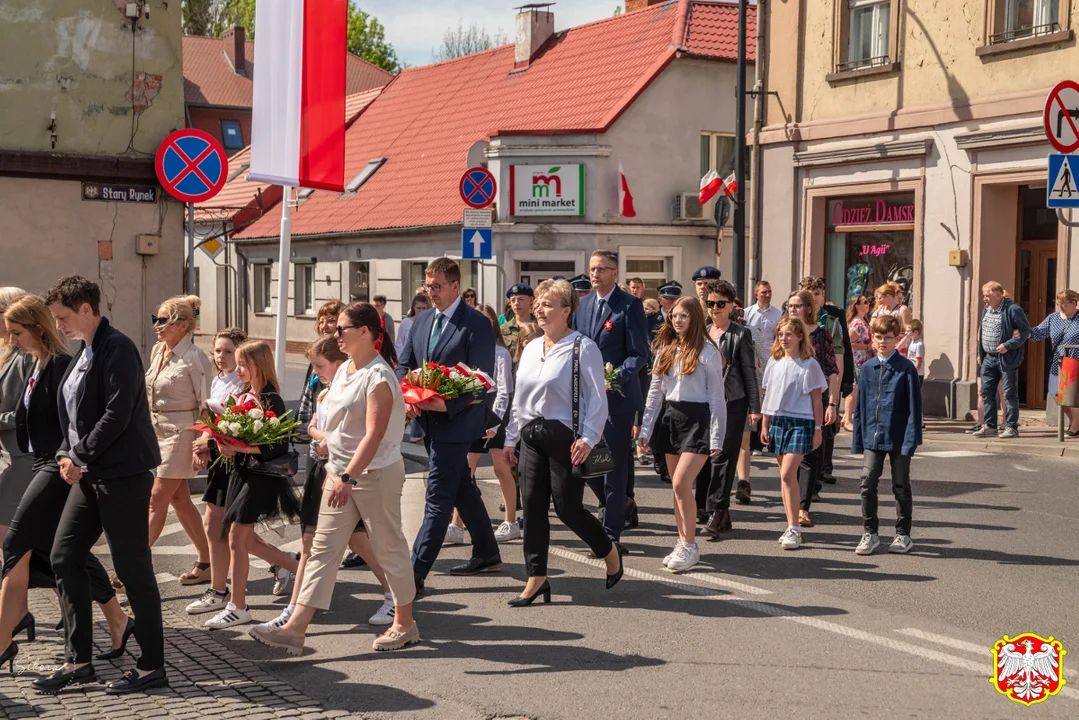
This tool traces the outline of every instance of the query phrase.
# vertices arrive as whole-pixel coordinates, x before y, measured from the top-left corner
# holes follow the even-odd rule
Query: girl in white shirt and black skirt
[[[670,322],[663,325],[654,340],[655,359],[652,372],[656,376],[650,386],[640,433],[640,443],[665,457],[672,479],[675,517],[680,539],[671,553],[662,560],[669,571],[684,571],[699,563],[700,555],[695,539],[697,509],[693,491],[694,480],[710,456],[720,454],[726,429],[726,406],[724,389],[722,356],[707,334],[703,310],[697,298],[686,296],[677,301],[669,314]],[[662,418],[655,422],[662,408]]]

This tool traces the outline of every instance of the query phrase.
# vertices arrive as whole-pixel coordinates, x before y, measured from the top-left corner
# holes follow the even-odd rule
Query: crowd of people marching
[[[278,617],[249,628],[254,640],[298,656],[316,611],[329,608],[339,567],[367,566],[385,593],[369,623],[388,627],[374,642],[374,650],[396,650],[421,640],[412,607],[444,545],[471,543],[471,559],[449,571],[464,577],[500,569],[503,544],[521,538],[528,582],[508,604],[518,608],[549,599],[550,507],[604,565],[604,587],[610,591],[623,577],[624,533],[638,526],[634,467],[651,463],[671,488],[676,541],[662,564],[673,573],[700,563],[699,538],[717,540],[732,529],[731,498],[751,504],[750,455],[769,452],[778,462],[786,520],[779,543],[796,550],[824,485],[835,482],[830,461],[839,424],[853,433],[852,450],[865,456],[861,495],[865,530],[855,552],[868,555],[878,547],[877,486],[888,458],[897,505],[896,531],[890,552],[911,549],[910,459],[922,438],[920,375],[925,373],[919,326],[891,283],[876,290],[875,305],[859,294],[845,311],[826,303],[824,280],[808,276],[780,308],[767,281],[758,283],[747,308],[714,266],[694,272],[692,295],[670,280],[649,300],[639,277],[620,286],[617,255],[598,249],[585,276],[511,286],[501,315],[460,284],[460,267],[447,257],[433,261],[396,331],[381,296],[372,303],[330,301],[320,309],[297,417],[302,423],[294,439],[311,447],[302,492],[292,485],[290,440],[242,448],[195,428],[201,417],[223,413],[232,397],[253,397],[268,419],[288,413],[270,346],[233,328],[215,333],[211,359],[193,342],[200,302],[194,295],[166,299],[151,318],[158,338],[146,368],[135,344],[102,316],[99,286],[78,276],[62,278],[42,298],[15,288],[0,288],[0,530],[4,538],[0,625],[0,665],[14,666],[20,633],[33,642],[37,628],[27,605],[28,588],[54,588],[60,601],[67,662],[53,674],[32,683],[43,694],[98,680],[92,661],[120,657],[133,635],[142,649],[136,668],[106,687],[120,695],[167,684],[160,596],[151,553],[171,506],[197,554],[181,585],[206,587],[186,609],[214,630],[255,622],[246,600],[252,555],[270,564],[275,595],[292,597]],[[479,370],[495,380],[486,396],[406,402],[400,381],[429,362]],[[403,531],[401,501],[406,476],[401,443],[423,441],[429,457],[424,516],[411,549]],[[280,519],[300,522],[302,552],[285,553],[256,534],[256,525]],[[474,477],[481,455],[489,453],[501,492],[501,521],[493,524]],[[92,601],[102,606],[112,641],[110,652],[92,656]],[[192,501],[188,479],[208,469],[202,517]],[[111,577],[91,550],[104,533],[116,572]],[[586,508],[586,489],[599,504],[598,515]],[[116,600],[126,593],[132,618]]]

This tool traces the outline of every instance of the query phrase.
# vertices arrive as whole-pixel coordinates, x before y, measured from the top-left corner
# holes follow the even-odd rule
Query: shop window
[[[428,263],[424,262],[411,262],[409,266],[408,276],[409,280],[409,287],[407,289],[410,298],[412,293],[426,293],[422,287],[425,282],[425,271]]]
[[[312,264],[295,264],[295,315],[312,315],[315,311],[315,274],[316,266]]]
[[[1060,0],[993,0],[992,26],[989,39],[990,45],[1010,42],[1016,40],[1047,35],[1060,30]]]
[[[895,51],[897,43],[898,11],[899,0],[836,0],[836,16],[835,72],[839,73],[876,68],[890,68],[899,55]]]
[[[272,312],[272,264],[255,265],[253,273],[255,311],[261,313],[267,313]]]
[[[847,197],[828,201],[827,210],[826,277],[829,301],[846,309],[853,297],[863,294],[871,299],[876,288],[888,281],[895,282],[903,293],[903,302],[913,308],[915,203],[913,193],[888,195]]]
[[[658,298],[658,290],[668,279],[669,262],[667,258],[646,258],[634,257],[626,259],[626,271],[621,281],[625,282],[632,277],[640,278],[644,283],[646,289],[645,297]]]
[[[242,134],[242,130],[240,122],[235,120],[221,120],[222,145],[226,150],[231,151],[242,150],[245,146]]]

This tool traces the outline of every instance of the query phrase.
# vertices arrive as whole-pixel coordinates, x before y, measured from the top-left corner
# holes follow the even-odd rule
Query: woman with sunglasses
[[[162,303],[152,320],[157,338],[145,376],[146,390],[153,425],[162,457],[161,465],[157,469],[150,501],[149,540],[151,547],[161,534],[166,523],[170,504],[175,510],[177,518],[197,550],[197,558],[192,569],[179,578],[180,585],[196,585],[210,583],[210,553],[201,517],[192,500],[188,481],[195,473],[191,451],[198,432],[190,429],[198,420],[204,403],[210,394],[210,386],[214,373],[208,357],[194,343],[192,338],[201,301],[194,295],[173,297]],[[123,577],[112,584],[121,590]]]
[[[475,309],[478,309],[477,291],[473,288],[466,288],[462,294],[462,300],[469,306]]]
[[[744,434],[750,425],[760,421],[760,394],[757,376],[757,363],[751,329],[732,320],[732,313],[736,308],[735,301],[736,291],[732,284],[724,280],[715,280],[706,287],[706,305],[712,324],[708,331],[709,337],[718,347],[723,359],[727,422],[721,454],[710,458],[698,479],[696,498],[698,510],[703,506],[709,517],[699,534],[713,538],[732,529],[730,513],[730,497]]]
[[[873,356],[872,335],[867,318],[871,310],[871,303],[865,295],[857,295],[851,302],[847,312],[848,330],[853,355],[854,367],[854,385],[852,390],[845,400],[845,411],[842,425],[845,430],[853,432],[853,416],[857,393],[857,387],[861,366]]]

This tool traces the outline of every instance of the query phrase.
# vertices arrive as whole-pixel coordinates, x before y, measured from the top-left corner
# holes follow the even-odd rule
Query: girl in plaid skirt
[[[763,419],[761,441],[776,455],[781,471],[781,489],[788,527],[779,540],[784,549],[792,550],[800,547],[802,539],[798,523],[799,500],[798,470],[803,456],[821,445],[823,415],[822,392],[827,386],[827,380],[814,356],[808,328],[801,320],[787,316],[777,324],[775,339],[762,383],[765,394],[762,406]]]

